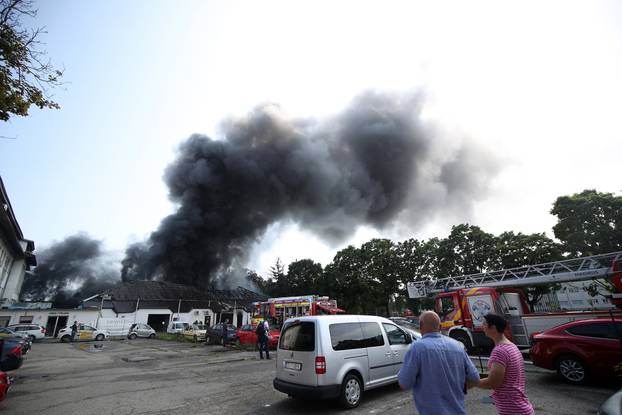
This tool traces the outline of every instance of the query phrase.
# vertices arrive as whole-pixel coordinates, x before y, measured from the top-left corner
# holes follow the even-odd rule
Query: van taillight
[[[41,333],[45,334],[46,330],[45,328],[41,327]]]
[[[316,374],[325,374],[326,372],[326,361],[324,356],[317,356],[315,359],[315,370]]]

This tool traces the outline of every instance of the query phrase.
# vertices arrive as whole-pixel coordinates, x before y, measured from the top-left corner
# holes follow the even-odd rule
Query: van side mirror
[[[406,344],[410,344],[412,343],[414,339],[412,335],[408,333],[406,336]]]

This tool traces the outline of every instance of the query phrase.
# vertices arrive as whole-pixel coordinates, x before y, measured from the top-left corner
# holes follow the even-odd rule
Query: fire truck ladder
[[[610,277],[613,272],[613,264],[617,261],[622,261],[622,251],[611,253],[526,266],[482,273],[442,278],[436,280],[408,282],[407,287],[410,298],[422,298],[435,293],[450,291],[472,287],[511,287],[590,280]]]

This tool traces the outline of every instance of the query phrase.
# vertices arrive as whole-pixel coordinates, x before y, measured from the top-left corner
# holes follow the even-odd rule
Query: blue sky
[[[32,110],[29,117],[14,118],[0,126],[0,135],[14,137],[18,140],[0,140],[0,171],[24,233],[41,247],[81,230],[104,241],[109,250],[121,252],[129,242],[144,239],[172,209],[162,177],[166,165],[175,157],[175,147],[192,133],[218,134],[218,122],[228,115],[245,113],[261,102],[276,102],[293,115],[325,117],[345,107],[354,96],[367,89],[403,91],[424,87],[428,94],[425,116],[449,137],[469,137],[491,151],[506,166],[494,180],[486,198],[477,202],[475,211],[463,217],[431,218],[424,228],[409,231],[361,229],[351,242],[359,243],[377,235],[395,238],[444,236],[452,224],[468,221],[491,231],[549,232],[555,220],[547,213],[555,197],[591,188],[621,194],[619,163],[622,100],[622,7],[619,2],[525,2],[512,6],[489,2],[468,3],[369,2],[111,1],[102,2],[60,1],[40,3],[36,24],[47,26],[46,48],[55,65],[65,67],[65,89],[53,91],[62,110]],[[278,255],[286,262],[307,256],[326,263],[339,248],[327,245],[294,224],[275,224],[257,247],[249,265],[264,272]]]

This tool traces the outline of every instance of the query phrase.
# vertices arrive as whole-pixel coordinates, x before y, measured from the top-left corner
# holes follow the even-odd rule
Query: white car
[[[146,324],[134,323],[130,328],[128,335],[128,339],[134,339],[138,337],[155,338],[156,334],[155,330]]]
[[[184,330],[187,330],[190,326],[190,324],[186,322],[182,322],[176,321],[175,322],[171,322],[167,329],[167,333],[174,334],[182,334]]]
[[[104,340],[109,336],[109,332],[103,330],[99,330],[89,325],[84,324],[80,323],[82,324],[78,324],[78,329],[75,336],[74,341],[95,340],[99,341]],[[71,332],[71,326],[67,326],[69,327],[65,327],[58,332],[58,337],[61,342],[70,342],[72,339]]]
[[[7,327],[18,333],[28,335],[29,339],[33,342],[36,340],[44,339],[46,331],[44,327],[34,324],[29,324],[23,323],[21,324],[14,324]]]

